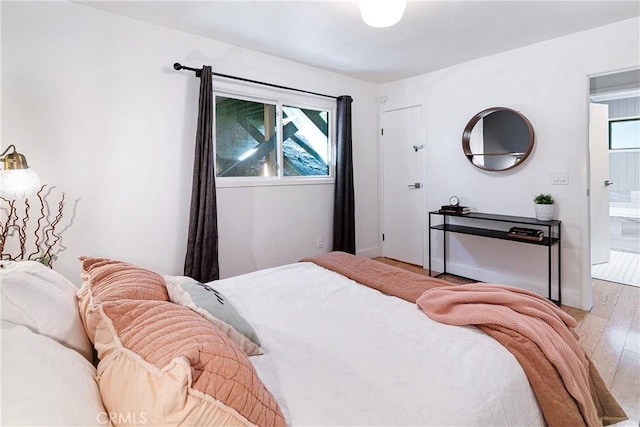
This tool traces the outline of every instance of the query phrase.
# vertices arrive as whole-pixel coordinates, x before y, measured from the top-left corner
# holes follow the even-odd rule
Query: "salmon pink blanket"
[[[580,345],[575,330],[576,320],[548,300],[532,292],[510,286],[476,283],[426,290],[415,302],[432,320],[453,325],[475,325],[507,347],[521,363],[539,400],[548,425],[576,425],[599,426],[627,419],[625,414],[612,397]],[[541,395],[553,380],[553,370],[549,364],[555,369],[571,399],[563,393],[555,393],[541,399]],[[544,357],[540,357],[535,353],[541,353]]]
[[[547,425],[551,427],[610,425],[628,418],[609,391],[598,372],[580,346],[574,329],[576,325],[575,320],[548,300],[536,294],[518,288],[480,283],[465,285],[453,285],[443,280],[431,278],[369,259],[341,252],[332,252],[300,260],[311,262],[344,275],[359,283],[416,304],[433,320],[454,325],[474,325],[498,341],[515,356],[522,367],[538,400]]]

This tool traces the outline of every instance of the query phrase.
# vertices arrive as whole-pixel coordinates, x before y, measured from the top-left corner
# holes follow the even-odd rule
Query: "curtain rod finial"
[[[181,64],[176,62],[176,63],[173,64],[173,68],[178,71],[183,69],[184,68]]]

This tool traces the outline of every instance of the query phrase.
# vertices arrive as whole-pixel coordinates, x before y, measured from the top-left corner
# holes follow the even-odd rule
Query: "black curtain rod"
[[[253,80],[235,76],[212,72],[212,75],[220,77],[242,81],[266,86],[273,87],[286,90],[299,92],[333,99],[337,99],[338,97],[310,91],[283,86],[270,83]],[[198,69],[181,65],[180,63],[174,63],[173,68],[178,71],[185,70],[194,71],[197,77],[200,77],[202,69]]]

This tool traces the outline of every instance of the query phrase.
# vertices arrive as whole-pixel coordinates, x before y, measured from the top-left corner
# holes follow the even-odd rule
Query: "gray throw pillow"
[[[242,316],[226,297],[219,291],[209,285],[196,282],[182,283],[182,289],[189,294],[194,304],[198,307],[205,310],[213,316],[228,324],[260,347],[260,342],[254,329]]]

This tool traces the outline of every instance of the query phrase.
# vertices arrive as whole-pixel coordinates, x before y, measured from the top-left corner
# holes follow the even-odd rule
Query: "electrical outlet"
[[[324,248],[324,237],[322,236],[318,236],[316,242],[317,249],[318,248]]]

